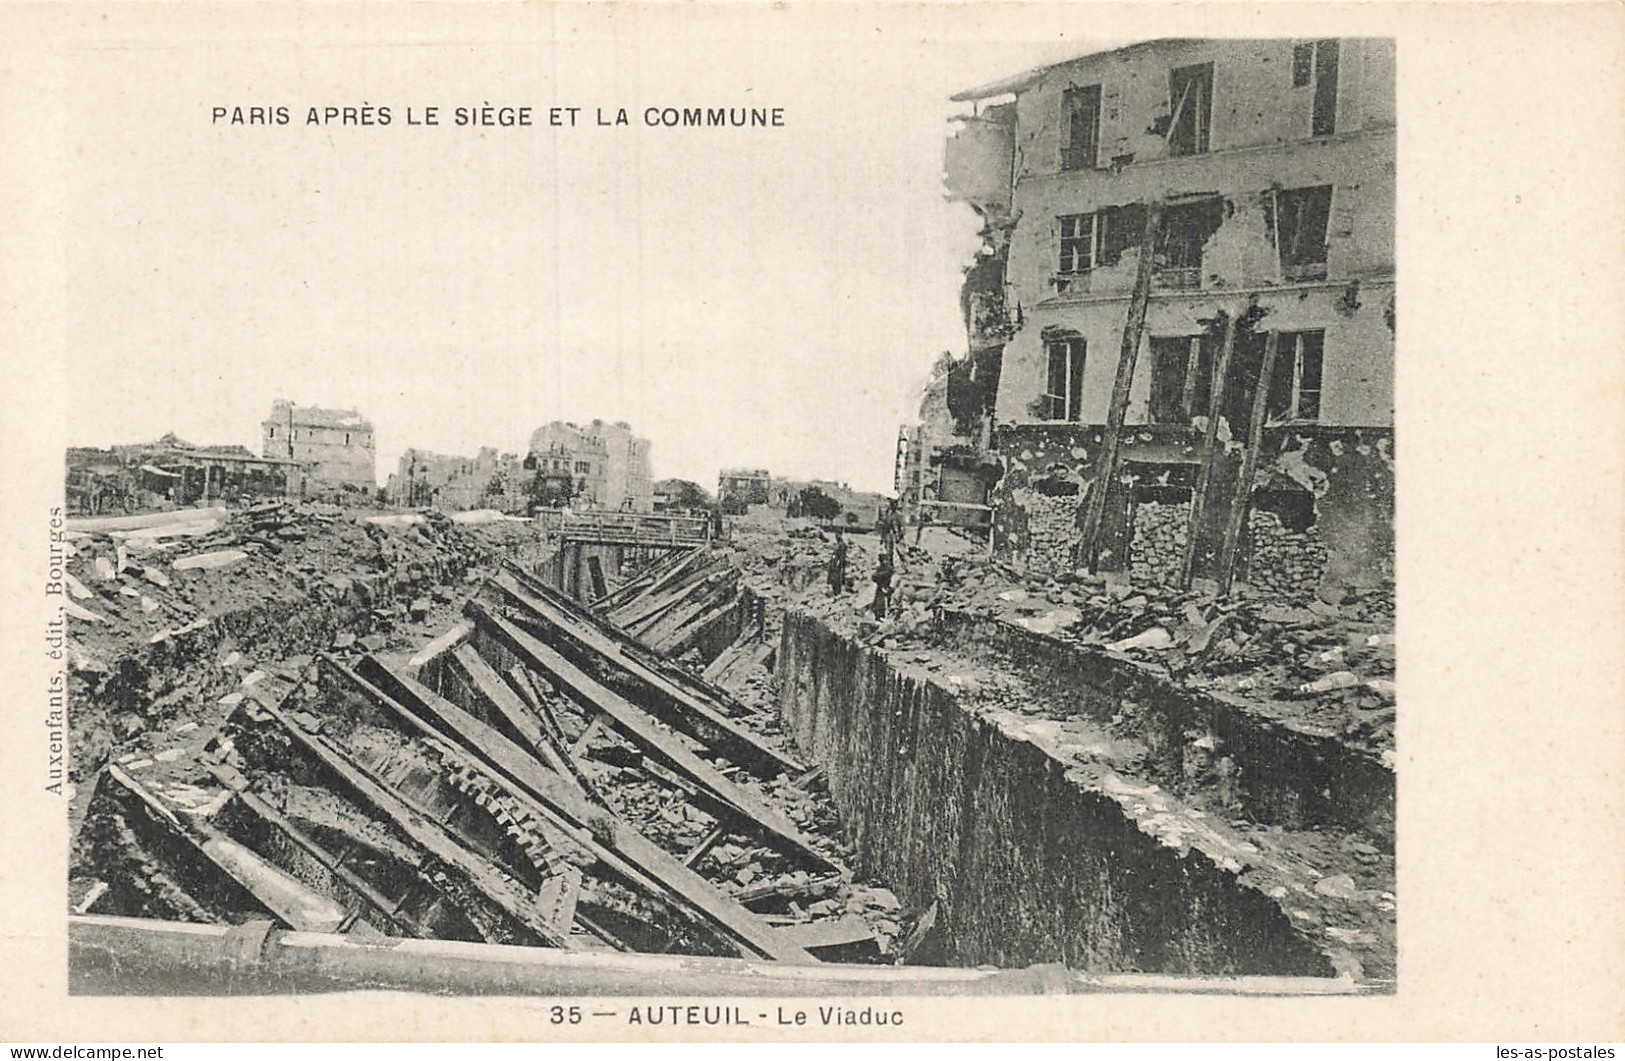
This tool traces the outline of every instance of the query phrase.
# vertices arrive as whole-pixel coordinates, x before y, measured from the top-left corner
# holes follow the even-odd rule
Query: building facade
[[[1295,596],[1330,596],[1391,577],[1395,166],[1395,58],[1392,40],[1159,40],[1069,61],[953,97],[974,107],[947,144],[949,189],[984,219],[984,251],[967,271],[963,295],[971,359],[986,367],[965,407],[990,406],[988,444],[1004,473],[992,495],[995,550],[1038,568],[1123,570],[1164,581],[1235,577]]]
[[[494,447],[482,447],[476,457],[439,454],[410,448],[402,454],[396,472],[391,475],[386,486],[386,495],[392,504],[407,507],[431,507],[447,512],[489,508],[511,513],[525,512],[530,497],[529,482],[533,474],[515,454],[500,454]]]
[[[372,492],[376,486],[376,453],[373,425],[356,410],[298,406],[287,400],[276,400],[269,416],[262,423],[262,456],[295,461],[305,466],[308,483],[314,487],[322,484]]]
[[[571,503],[577,506],[641,512],[653,511],[653,484],[650,462],[650,441],[634,435],[628,423],[596,420],[586,425],[555,421],[540,428],[532,434],[527,464],[548,475],[568,474],[571,478]]]

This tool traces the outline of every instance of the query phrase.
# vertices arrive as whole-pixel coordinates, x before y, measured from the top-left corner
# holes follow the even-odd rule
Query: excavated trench
[[[400,585],[344,582],[262,600],[73,676],[76,844],[70,904],[103,914],[234,925],[276,915],[279,893],[311,924],[327,924],[313,894],[334,898],[331,931],[548,946],[568,946],[706,955],[796,953],[804,943],[828,960],[1019,968],[1054,962],[1083,973],[1392,977],[1392,919],[1337,911],[1319,888],[1340,843],[1378,854],[1356,867],[1358,897],[1391,896],[1392,774],[1344,751],[1154,687],[1111,661],[1067,656],[1051,643],[965,617],[943,616],[933,644],[907,656],[881,651],[805,612],[771,616],[747,589],[731,606],[703,611],[681,641],[692,673],[718,657],[758,695],[776,686],[777,704],[743,704],[625,642],[593,650],[624,654],[629,669],[595,667],[586,618],[555,599],[560,626],[536,625],[540,584],[469,585],[470,567],[457,564]],[[527,767],[468,758],[480,741],[539,749],[538,736],[497,700],[514,696],[555,719],[555,756],[586,763],[573,783],[648,837],[641,858],[678,860],[725,897],[715,910],[651,886],[609,821],[572,807]],[[361,656],[357,638],[387,630],[386,611],[427,593],[435,603],[414,629],[467,627],[423,650],[424,637]],[[380,801],[398,797],[409,814],[431,814],[456,842],[426,863],[422,837],[380,818]],[[456,749],[409,717],[443,701],[472,718],[471,743]],[[592,696],[633,699],[655,719],[642,730],[604,725],[596,702],[567,688],[571,669]],[[247,792],[183,838],[164,819],[228,791]],[[534,916],[534,898],[561,874],[573,881],[562,923]],[[203,771],[160,760],[157,736],[186,732]],[[743,726],[800,759],[806,776],[792,776],[733,729]],[[689,695],[728,709],[691,730],[674,709]],[[90,951],[81,990],[115,990]],[[515,675],[548,651],[550,687]],[[541,552],[516,555],[524,574],[548,570]],[[751,925],[730,924],[730,903],[751,911]],[[776,645],[749,643],[772,626],[782,627]]]

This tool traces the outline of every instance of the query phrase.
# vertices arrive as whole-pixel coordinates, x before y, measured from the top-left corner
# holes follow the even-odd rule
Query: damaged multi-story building
[[[501,454],[493,447],[482,447],[476,456],[444,455],[414,448],[407,449],[399,459],[397,471],[390,476],[386,486],[386,495],[392,504],[411,507],[431,507],[444,511],[462,511],[485,508],[511,512],[524,512],[531,495],[529,480],[532,476],[516,454]]]
[[[337,409],[297,405],[290,400],[280,399],[274,402],[270,415],[262,422],[262,456],[300,462],[305,467],[308,485],[314,490],[374,492],[376,485],[376,451],[373,425],[355,409]]]
[[[962,393],[947,395],[965,436],[998,457],[1004,473],[989,495],[994,550],[1034,569],[1124,571],[1163,582],[1237,581],[1290,596],[1336,599],[1349,588],[1380,583],[1392,574],[1395,146],[1395,49],[1391,39],[1164,40],[1084,56],[953,96],[973,106],[949,140],[945,174],[952,196],[971,204],[984,219],[984,251],[967,271],[963,296],[971,356],[956,366]]]
[[[544,476],[569,475],[570,499],[577,506],[644,512],[653,511],[653,487],[649,440],[636,436],[626,421],[610,423],[597,419],[586,425],[555,421],[536,430],[531,437],[526,466]]]

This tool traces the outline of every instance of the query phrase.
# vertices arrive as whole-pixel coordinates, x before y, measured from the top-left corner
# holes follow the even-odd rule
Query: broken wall
[[[1049,68],[1036,83],[1022,90],[1017,99],[1016,179],[1056,174],[1061,169],[1063,92],[1070,87],[1102,86],[1098,166],[1170,160],[1166,132],[1171,117],[1170,70],[1208,62],[1213,63],[1210,151],[1217,152],[1303,140],[1310,138],[1315,85],[1293,86],[1293,52],[1298,41],[1287,38],[1266,40],[1164,40],[1084,58]],[[1340,135],[1393,128],[1395,112],[1394,43],[1391,39],[1342,39],[1340,45],[1336,131]]]
[[[1287,427],[1266,431],[1239,550],[1238,577],[1253,588],[1299,599],[1320,591],[1334,601],[1346,587],[1368,588],[1393,578],[1394,461],[1392,433],[1386,429]],[[991,493],[994,553],[1033,573],[1052,574],[1075,568],[1084,504],[1096,482],[1103,427],[1045,424],[1004,427],[996,440],[1006,472]],[[1099,570],[1131,572],[1135,578],[1166,584],[1177,578],[1189,530],[1190,502],[1165,494],[1193,480],[1200,441],[1191,429],[1160,424],[1124,432],[1120,471],[1107,496],[1100,533]],[[1216,466],[1208,512],[1200,528],[1193,572],[1197,578],[1218,578],[1217,557],[1241,458],[1230,446]],[[1303,526],[1285,527],[1273,516],[1271,495],[1295,494]]]
[[[1016,115],[1014,103],[987,108],[981,115],[962,115],[952,119],[952,130],[945,143],[943,182],[952,198],[972,204],[980,211],[1008,209],[1010,201],[1011,176],[1014,154],[1014,124]]]

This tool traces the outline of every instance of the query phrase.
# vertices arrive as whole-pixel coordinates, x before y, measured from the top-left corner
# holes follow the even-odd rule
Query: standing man
[[[877,563],[876,569],[872,577],[876,587],[873,602],[873,615],[877,620],[886,618],[891,590],[891,583],[894,570],[891,552],[888,548],[882,552]]]
[[[835,531],[835,544],[828,570],[828,577],[832,596],[839,596],[845,586],[849,554],[848,545],[841,530],[838,527]]]

